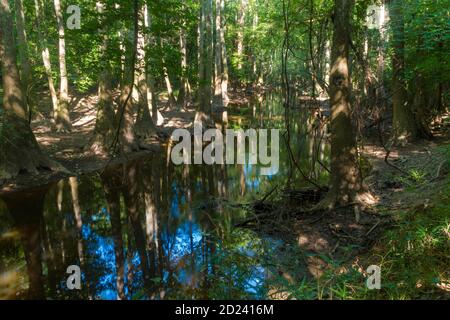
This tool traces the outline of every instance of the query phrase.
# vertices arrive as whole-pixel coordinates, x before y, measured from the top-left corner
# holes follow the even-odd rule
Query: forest
[[[227,300],[374,300],[450,299],[450,0],[0,0],[0,300]],[[193,149],[194,161],[187,159]]]

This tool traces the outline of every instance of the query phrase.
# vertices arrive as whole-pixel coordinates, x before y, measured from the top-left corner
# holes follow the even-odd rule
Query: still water
[[[260,176],[258,165],[188,165],[174,166],[167,158],[167,150],[141,160],[109,168],[101,172],[61,181],[47,189],[34,190],[14,196],[8,207],[0,201],[0,299],[36,297],[54,299],[265,299],[270,297],[279,279],[279,247],[283,245],[280,240],[253,230],[235,227],[236,223],[246,218],[245,205],[261,198],[276,186],[285,187],[291,172],[287,148],[280,134],[280,169],[276,175]],[[299,108],[292,112],[291,129],[292,152],[299,166],[312,178],[320,180],[326,178],[314,159],[317,155],[326,164],[328,149],[315,128],[310,110]],[[229,107],[227,128],[285,129],[284,108],[279,94],[268,93],[253,97],[247,104]],[[68,290],[66,268],[71,265],[80,266],[81,274],[81,290]],[[297,171],[292,171],[293,188],[303,186]]]

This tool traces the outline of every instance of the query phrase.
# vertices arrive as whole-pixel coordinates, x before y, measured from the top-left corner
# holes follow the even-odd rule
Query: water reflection
[[[282,148],[280,156],[280,172],[275,176],[260,176],[258,165],[192,165],[174,166],[167,160],[166,151],[142,160],[115,166],[97,174],[61,181],[54,186],[19,194],[4,198],[7,208],[0,207],[0,252],[2,260],[0,271],[3,280],[13,269],[17,277],[0,282],[0,298],[32,297],[37,298],[70,299],[215,299],[265,298],[270,290],[268,279],[275,271],[271,269],[270,253],[275,247],[273,240],[245,229],[234,228],[235,223],[245,218],[245,212],[239,204],[258,199],[276,185],[285,185],[288,174],[288,154],[281,143]],[[327,148],[323,138],[323,129],[315,125],[310,112],[298,112],[291,125],[296,135],[292,135],[292,145],[302,167],[312,176],[319,179],[324,173],[313,158],[317,156],[322,162],[326,161]],[[283,111],[280,95],[258,95],[246,106],[228,107],[228,128],[284,128]],[[82,289],[71,291],[66,288],[66,267],[74,264],[80,266],[82,271]],[[18,236],[6,237],[14,231]]]

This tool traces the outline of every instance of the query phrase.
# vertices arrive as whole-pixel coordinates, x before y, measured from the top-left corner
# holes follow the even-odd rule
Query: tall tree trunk
[[[134,0],[134,12],[133,16],[134,20],[133,32],[134,30],[133,43],[125,49],[128,51],[125,55],[125,68],[121,88],[120,103],[120,107],[117,114],[118,131],[116,137],[114,148],[115,148],[119,142],[119,152],[124,154],[139,150],[138,141],[135,134],[134,117],[134,105],[132,101],[132,93],[135,77],[135,68],[138,40],[139,18],[139,0]]]
[[[225,37],[226,24],[225,23],[225,0],[220,0],[220,15],[221,19],[220,38],[221,48],[222,52],[221,56],[222,62],[222,99],[224,106],[227,106],[229,102],[228,91],[228,85],[229,77],[228,70],[227,51]]]
[[[214,75],[214,95],[213,102],[214,106],[223,106],[222,93],[222,74],[223,70],[222,65],[222,44],[220,38],[221,31],[222,27],[221,18],[221,9],[220,0],[215,0],[215,10],[216,8],[215,15],[215,52]]]
[[[183,109],[187,107],[190,92],[189,91],[187,72],[188,66],[186,30],[186,18],[184,18],[183,23],[181,27],[179,32],[179,36],[181,59],[181,84],[177,102],[179,108]],[[185,0],[183,0],[182,6],[185,10]]]
[[[404,68],[405,61],[404,60],[405,39],[404,28],[403,5],[401,0],[391,0],[390,19],[392,24],[393,32],[394,51],[393,56],[393,85],[392,89],[393,113],[393,121],[394,137],[397,143],[403,144],[416,138],[417,134],[417,130],[412,112],[408,102],[405,79]]]
[[[166,86],[168,97],[169,108],[176,108],[177,106],[177,102],[175,98],[172,85],[170,79],[166,62],[164,56],[162,56],[161,59],[162,60],[163,72],[164,79]],[[164,51],[164,46],[163,41],[164,40],[160,39],[160,43],[163,53]]]
[[[332,50],[332,65],[330,79],[331,126],[331,162],[330,189],[327,196],[320,205],[328,208],[332,208],[337,205],[350,203],[356,200],[358,194],[362,188],[362,184],[359,169],[357,162],[357,147],[351,115],[350,95],[351,87],[348,62],[349,58],[350,33],[351,33],[350,20],[353,4],[353,0],[334,0],[334,32]]]
[[[199,108],[196,117],[196,122],[206,122],[211,112],[212,82],[212,66],[213,62],[212,33],[212,0],[202,0],[200,28],[200,45],[199,52],[200,50],[199,73]]]
[[[52,74],[52,70],[49,50],[47,44],[46,38],[42,34],[43,32],[41,22],[44,18],[41,12],[41,7],[40,0],[35,0],[36,21],[38,37],[44,67],[47,78],[50,93],[52,102],[53,110],[53,117],[55,120],[58,108],[58,102],[57,93],[55,88]]]
[[[147,95],[147,101],[151,116],[154,124],[158,126],[162,125],[164,122],[164,117],[158,109],[158,97],[156,91],[155,84],[155,80],[152,72],[152,57],[148,56],[146,60],[146,67]],[[150,8],[145,4],[144,15],[144,26],[147,31],[144,36],[145,46],[147,48],[155,44],[153,40],[149,31],[151,27],[151,17]]]
[[[100,49],[102,58],[101,61],[101,70],[99,76],[98,97],[97,114],[93,137],[91,138],[90,148],[94,153],[99,154],[106,155],[113,141],[114,118],[113,97],[112,72],[111,63],[108,58],[108,48],[110,47],[110,43],[107,26],[99,29],[102,43]],[[105,3],[97,2],[97,10],[99,14],[101,26],[104,24],[103,20],[106,8]]]
[[[0,161],[0,185],[3,179],[10,179],[15,177],[20,173],[36,174],[43,170],[63,170],[63,168],[51,160],[42,153],[29,124],[25,106],[25,99],[16,62],[17,55],[13,35],[13,31],[12,14],[10,9],[8,0],[0,0],[0,57],[2,70],[3,90],[3,109],[0,118]]]
[[[146,50],[146,44],[143,27],[145,26],[146,21],[147,5],[141,6],[139,16],[139,25],[137,49],[137,58],[135,70],[137,81],[137,86],[139,93],[139,112],[136,124],[136,133],[141,142],[156,135],[156,127],[151,116],[151,105],[152,101],[148,101],[149,98],[153,100],[153,96],[149,87],[148,86],[146,66],[147,57]]]
[[[27,109],[30,113],[30,108],[27,97],[31,79],[31,68],[29,60],[28,51],[28,43],[26,31],[25,26],[25,16],[23,7],[22,0],[15,0],[16,16],[16,23],[18,39],[18,46],[19,58],[21,70],[21,79],[25,96],[25,100]]]
[[[241,0],[239,9],[237,25],[238,25],[237,42],[237,59],[238,57],[237,70],[241,72],[243,65],[244,42],[244,35],[245,21],[246,13],[248,2],[248,0]]]
[[[64,26],[64,21],[62,13],[60,0],[54,0],[54,4],[57,22],[59,41],[59,54],[60,88],[58,106],[56,115],[55,120],[56,128],[58,132],[66,132],[71,130],[71,124],[69,112],[69,100],[68,83],[66,63],[65,35]]]

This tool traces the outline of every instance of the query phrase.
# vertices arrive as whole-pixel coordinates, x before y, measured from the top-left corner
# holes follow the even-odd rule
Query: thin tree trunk
[[[71,124],[69,110],[69,100],[68,83],[66,63],[65,35],[64,26],[64,21],[62,13],[60,0],[54,0],[54,4],[57,22],[59,41],[59,59],[60,83],[59,102],[55,119],[56,128],[58,132],[66,132],[71,130]]]
[[[214,106],[222,106],[223,102],[222,97],[222,54],[222,50],[220,36],[222,27],[221,18],[221,9],[220,0],[215,0],[216,15],[215,16],[215,53],[214,74],[215,78],[214,83],[214,95],[213,102]]]
[[[186,26],[186,19],[184,19],[183,24],[180,29],[179,34],[180,41],[181,64],[181,84],[180,91],[178,97],[177,103],[179,108],[186,109],[189,98],[188,80],[187,75],[188,64],[187,55],[187,51]],[[183,8],[185,8],[185,0],[183,0]]]
[[[55,88],[52,74],[52,70],[49,51],[46,40],[42,33],[41,19],[43,21],[43,15],[41,15],[41,7],[40,0],[35,0],[36,21],[37,29],[37,33],[44,67],[47,78],[50,93],[52,102],[53,110],[53,118],[55,121],[58,107],[58,102],[57,93]]]
[[[151,68],[152,64],[152,57],[148,56],[146,60],[146,67],[147,95],[147,101],[149,110],[154,124],[158,126],[162,125],[164,122],[164,117],[158,109],[158,98],[155,87],[155,81],[154,77],[152,73],[153,72]],[[145,4],[144,15],[144,25],[147,31],[144,36],[145,46],[146,48],[154,44],[150,33],[151,21],[151,15],[149,7]]]
[[[27,96],[30,84],[31,78],[31,68],[29,60],[28,51],[28,44],[27,35],[25,27],[25,16],[23,8],[22,0],[15,0],[16,16],[16,23],[18,39],[18,46],[19,58],[21,70],[21,79],[24,90],[25,96],[25,100],[27,107],[28,112],[30,112],[30,106],[28,105],[28,101]]]
[[[245,21],[246,13],[248,2],[248,0],[241,0],[239,9],[237,25],[238,25],[237,42],[237,55],[238,59],[237,68],[238,71],[241,71],[243,66],[244,41],[244,35]]]
[[[221,53],[222,64],[222,96],[223,106],[227,106],[229,102],[228,91],[228,85],[229,77],[228,70],[227,51],[225,37],[226,26],[225,23],[225,0],[220,0],[220,14],[221,18],[220,39],[222,54]]]

